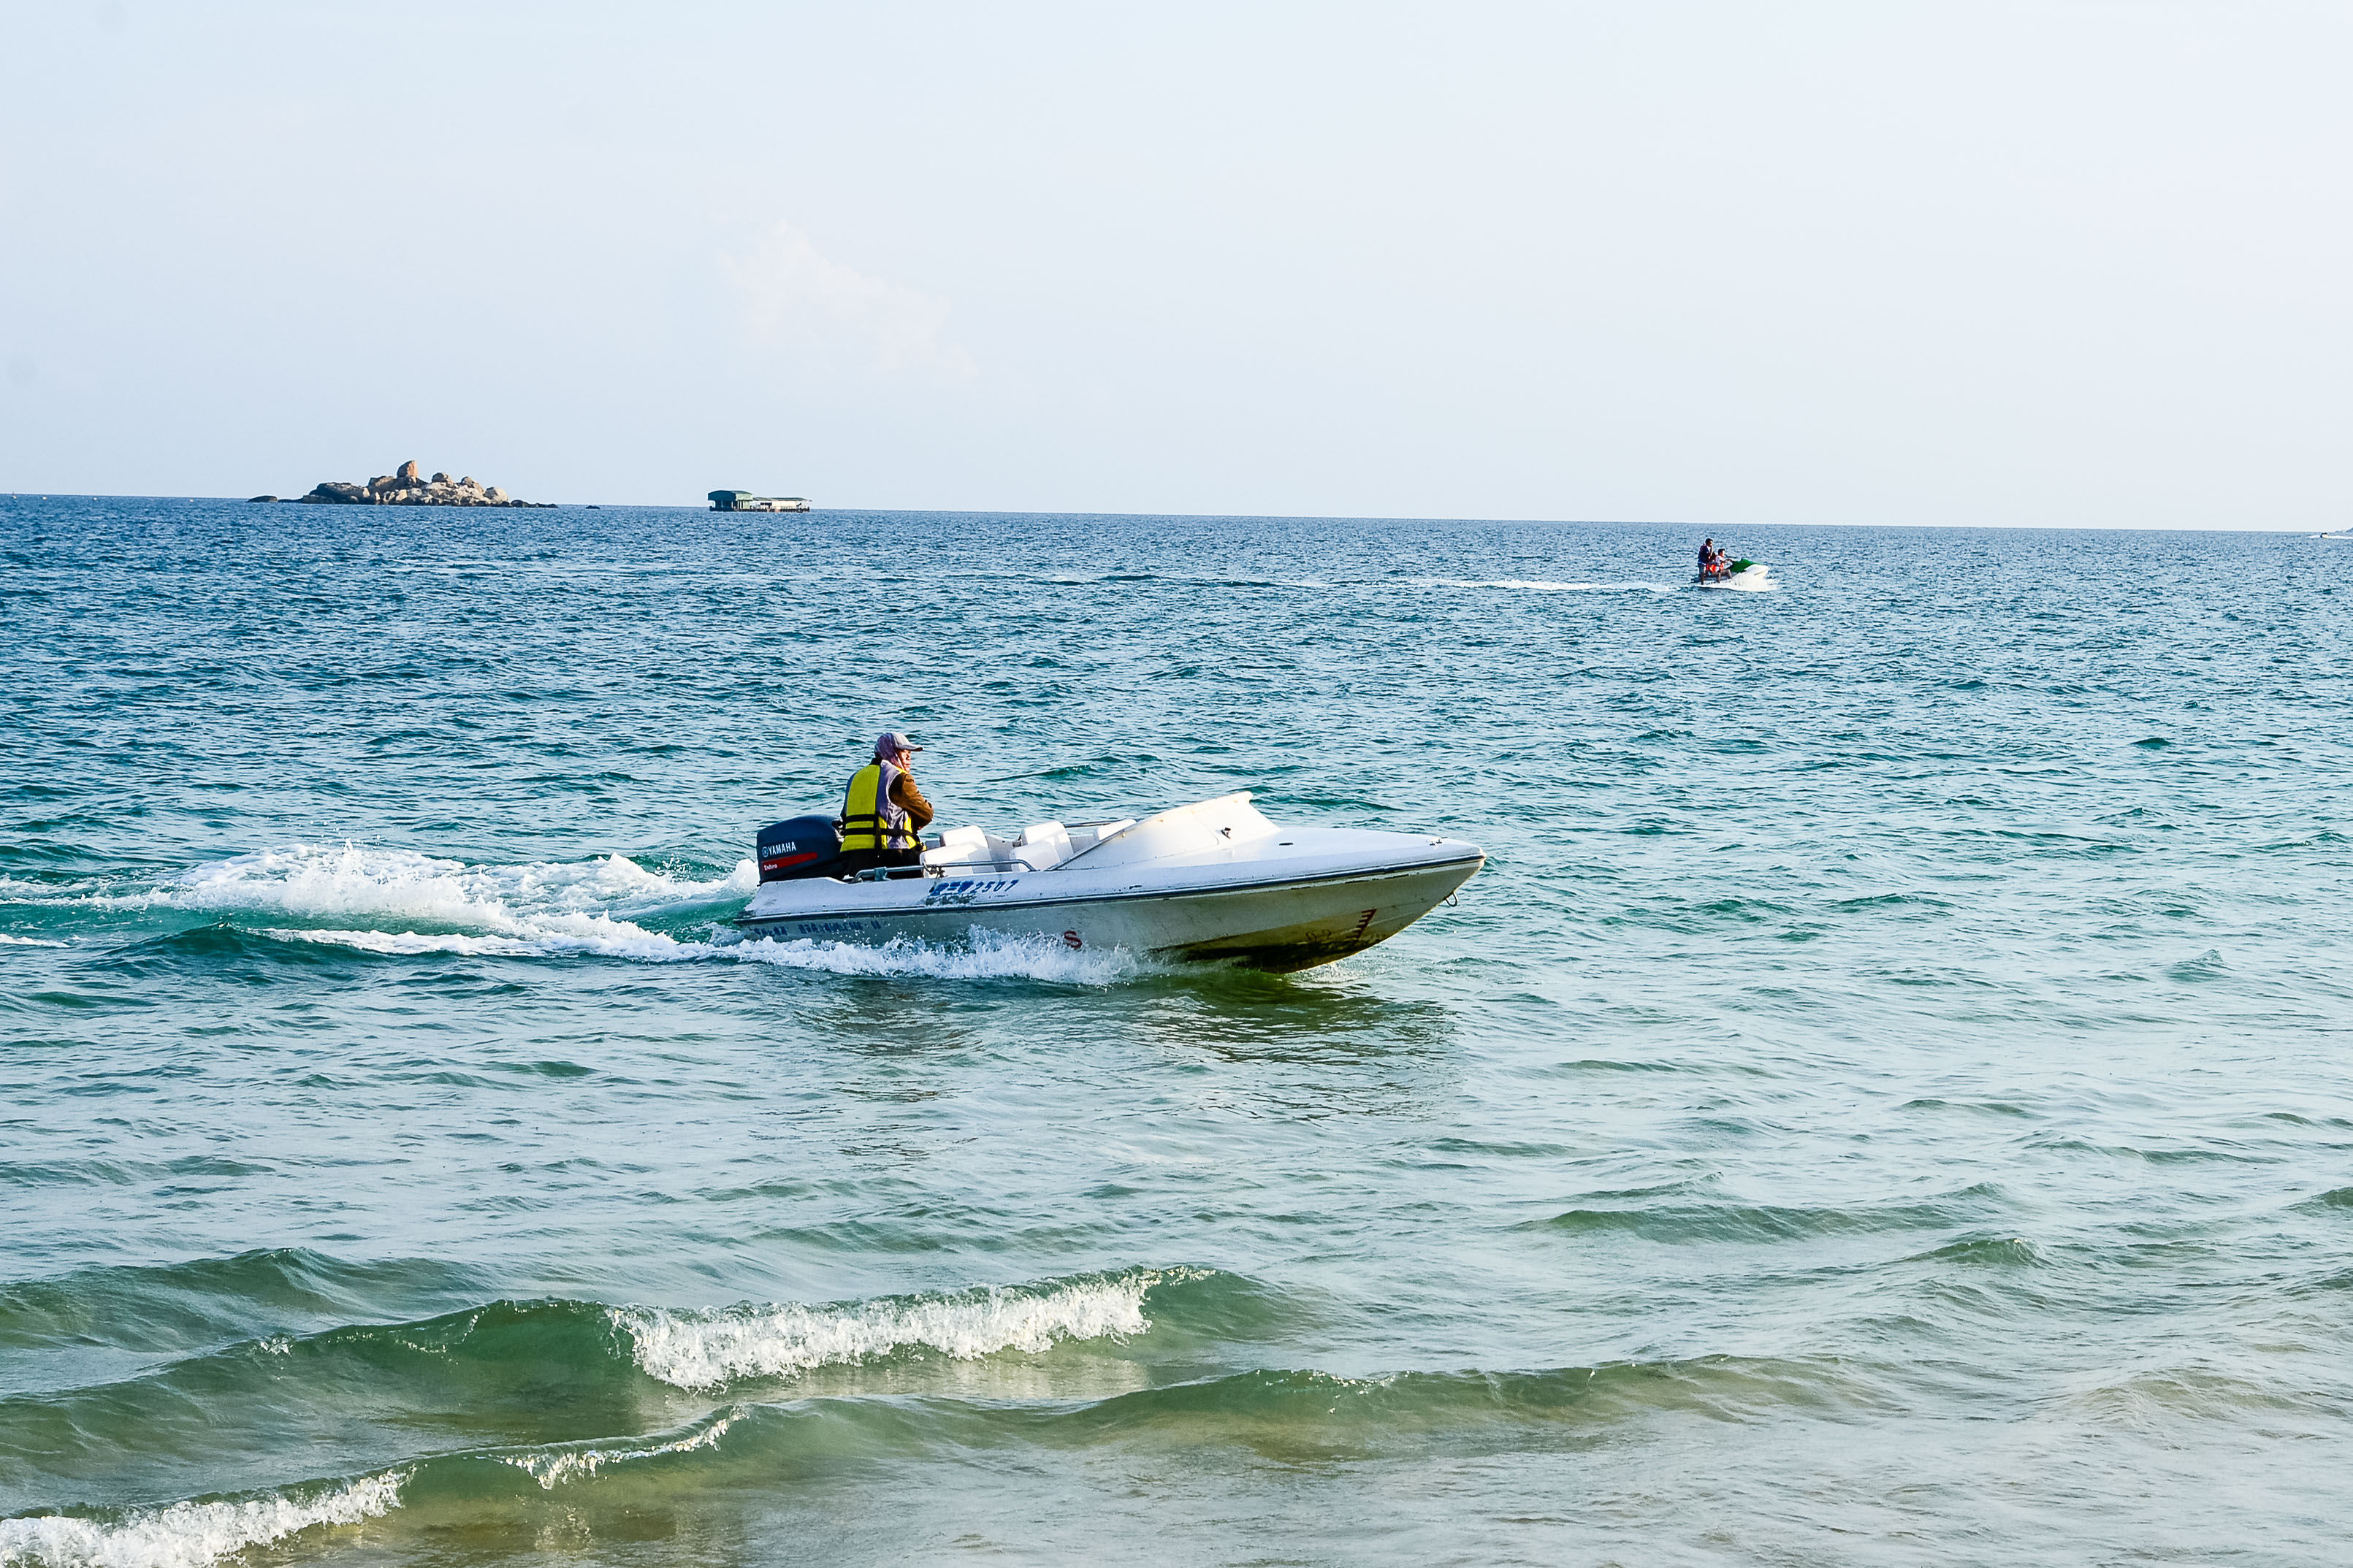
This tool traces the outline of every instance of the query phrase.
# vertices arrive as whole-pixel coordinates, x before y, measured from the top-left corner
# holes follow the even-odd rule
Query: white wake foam
[[[712,944],[681,941],[628,922],[604,918],[517,921],[511,935],[359,929],[263,928],[261,933],[273,939],[347,947],[385,955],[408,956],[436,953],[520,957],[591,954],[659,963],[686,962],[717,953]]]
[[[758,886],[754,865],[747,858],[723,878],[695,881],[649,869],[618,854],[581,862],[478,865],[402,851],[292,846],[206,863],[170,877],[146,891],[0,900],[134,910],[152,909],[269,915],[320,923],[262,928],[273,939],[338,945],[385,955],[457,954],[520,957],[596,956],[648,963],[728,961],[833,973],[962,980],[1020,978],[1083,985],[1107,985],[1142,968],[1131,953],[1118,948],[1075,951],[1051,937],[1008,935],[974,928],[965,942],[951,946],[896,940],[878,946],[801,940],[681,940],[637,923],[647,916],[748,896]],[[0,942],[48,946],[37,939],[0,936]]]
[[[77,892],[89,886],[87,882],[58,884],[44,883],[0,874],[0,901],[16,902],[37,902]]]
[[[1046,1289],[999,1288],[837,1306],[772,1305],[684,1311],[643,1308],[614,1309],[613,1321],[632,1340],[635,1363],[650,1376],[682,1388],[708,1390],[739,1378],[787,1376],[829,1364],[855,1364],[906,1349],[927,1348],[958,1359],[974,1359],[1009,1349],[1039,1353],[1057,1342],[1132,1335],[1150,1328],[1142,1310],[1145,1291],[1167,1275],[1158,1270],[1137,1270],[1119,1276],[1059,1284]]]
[[[157,1509],[134,1510],[111,1522],[61,1516],[38,1516],[0,1520],[0,1565],[43,1564],[50,1568],[202,1568],[249,1548],[272,1542],[316,1526],[353,1524],[396,1509],[406,1472],[397,1471],[363,1479],[306,1500],[275,1493],[237,1501],[181,1502]]]
[[[367,849],[347,844],[337,848],[296,844],[198,865],[142,893],[86,896],[69,901],[113,909],[164,908],[219,912],[274,912],[309,918],[353,915],[385,916],[502,932],[541,934],[550,921],[593,933],[597,923],[681,904],[750,894],[758,885],[753,862],[742,860],[727,877],[709,881],[684,880],[646,868],[619,854],[581,862],[474,865],[399,850]]]
[[[644,963],[738,962],[845,974],[958,980],[1021,979],[1089,986],[1107,985],[1142,972],[1146,966],[1123,948],[1070,950],[1060,940],[1037,935],[1012,935],[974,927],[965,946],[955,947],[896,939],[881,945],[764,938],[729,942],[684,941],[621,921],[606,921],[586,926],[529,935],[487,935],[358,930],[267,929],[261,933],[276,939],[340,945],[386,955],[407,956],[441,952],[509,957],[601,956]]]
[[[24,937],[0,932],[0,944],[10,944],[50,948],[62,948],[70,944],[59,942]]]
[[[1409,586],[1493,589],[1548,593],[1633,591],[1662,594],[1674,592],[1671,585],[1643,581],[1605,582],[1567,582],[1543,580],[1473,580],[1440,578],[1407,580]]]
[[[880,946],[762,938],[711,946],[712,956],[849,974],[894,975],[954,980],[1015,978],[1086,986],[1106,986],[1145,972],[1150,966],[1123,948],[1072,950],[1058,938],[1037,934],[1008,934],[976,927],[968,930],[966,946],[949,947],[897,939]]]

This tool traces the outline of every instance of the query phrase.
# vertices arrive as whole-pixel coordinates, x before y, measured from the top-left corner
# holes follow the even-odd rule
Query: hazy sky
[[[1583,519],[2308,528],[2353,521],[2353,7],[2340,4],[785,5],[0,3],[0,489],[246,495],[385,472],[407,457],[540,499],[691,503],[721,485],[850,506]]]

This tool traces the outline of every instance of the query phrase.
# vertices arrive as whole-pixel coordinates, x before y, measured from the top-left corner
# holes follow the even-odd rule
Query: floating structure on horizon
[[[718,489],[707,493],[714,511],[808,511],[812,504],[805,498],[794,497],[777,498],[761,497],[745,490]]]

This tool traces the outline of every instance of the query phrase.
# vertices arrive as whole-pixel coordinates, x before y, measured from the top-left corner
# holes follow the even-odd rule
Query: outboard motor
[[[820,816],[803,816],[759,829],[756,858],[760,882],[827,876],[842,858],[839,829],[835,818]]]

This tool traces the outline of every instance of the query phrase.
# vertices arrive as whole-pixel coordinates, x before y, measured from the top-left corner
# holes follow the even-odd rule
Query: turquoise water
[[[1764,595],[1689,589],[1694,530],[1567,525],[568,510],[490,515],[22,497],[0,503],[6,748],[0,755],[0,1562],[55,1564],[919,1562],[2334,1563],[2353,1531],[2353,1127],[2348,591],[2353,547],[2293,536],[1715,528],[1781,581]],[[945,951],[731,943],[758,823],[825,805],[883,726],[926,742],[922,778],[948,824],[1108,816],[1247,787],[1275,819],[1446,831],[1490,849],[1461,903],[1359,958],[1293,977],[1158,970],[1128,955],[987,943]]]

